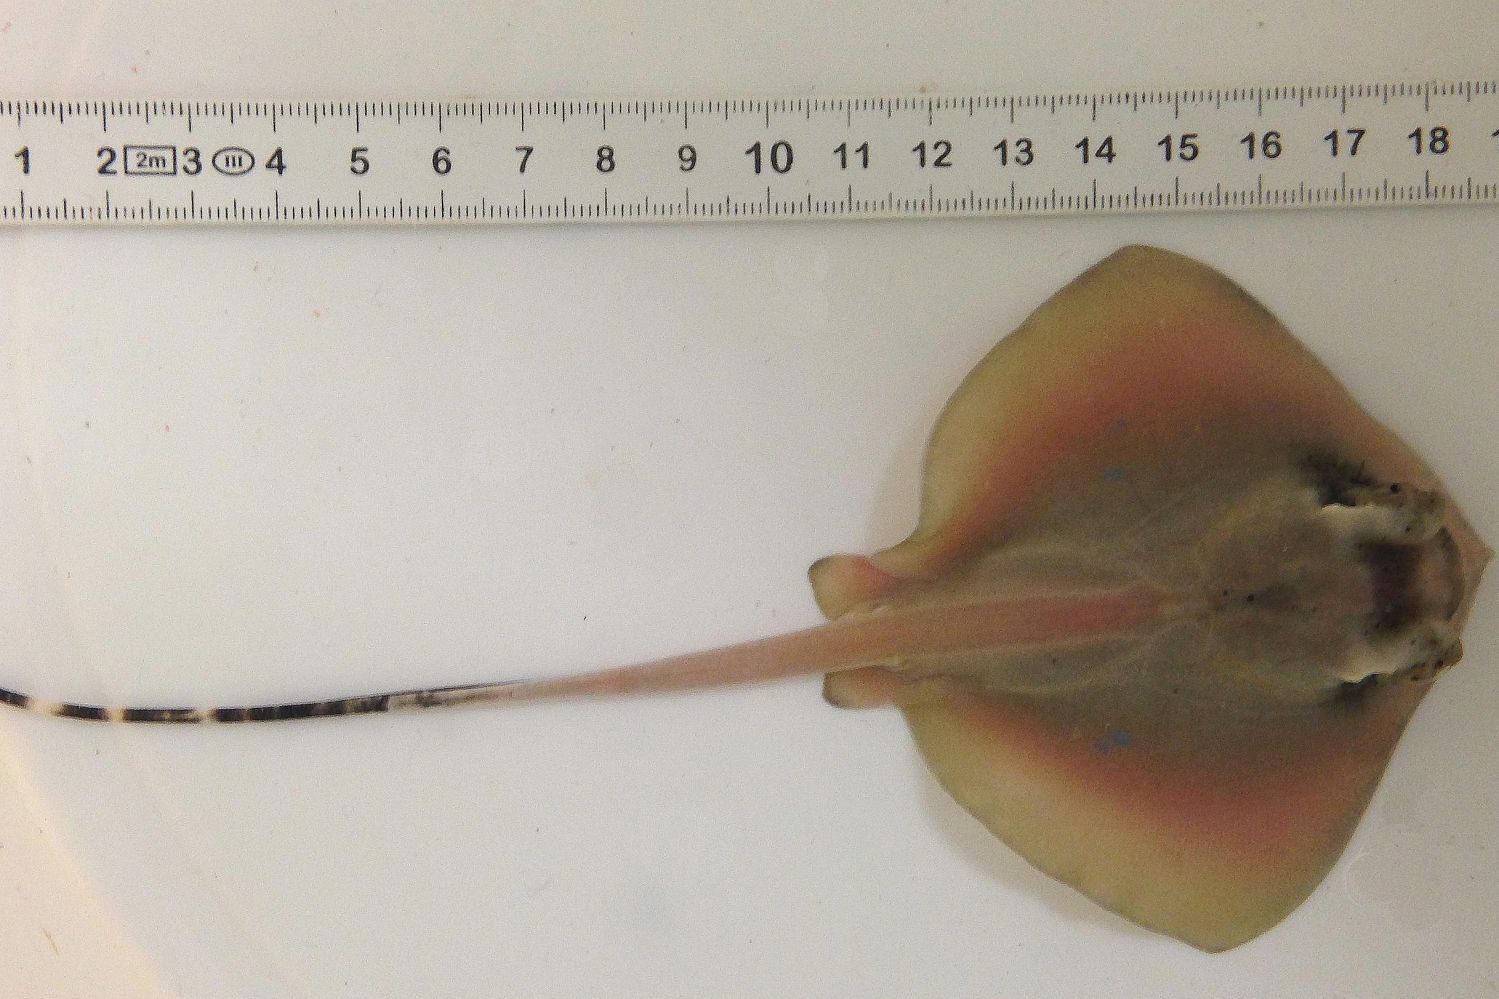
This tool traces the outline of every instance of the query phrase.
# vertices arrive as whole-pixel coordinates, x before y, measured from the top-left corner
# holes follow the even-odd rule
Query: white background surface
[[[525,230],[8,233],[0,236],[0,655],[6,681],[55,697],[206,702],[285,697],[572,670],[788,629],[817,619],[801,574],[818,555],[887,545],[911,525],[921,442],[939,406],[974,359],[1057,286],[1121,242],[1151,241],[1203,257],[1249,287],[1438,468],[1483,534],[1498,538],[1499,212],[1422,210],[1113,220]],[[0,722],[0,947],[9,996],[615,996],[1493,995],[1497,987],[1499,615],[1491,582],[1476,607],[1465,664],[1442,681],[1418,714],[1351,848],[1321,890],[1281,928],[1230,954],[1212,958],[1131,928],[1034,872],[975,826],[926,776],[895,714],[828,710],[810,681],[692,697],[243,729],[123,731],[7,714]],[[469,96],[785,94],[1492,76],[1499,26],[1484,2],[1426,3],[1395,14],[1347,3],[1175,4],[1000,4],[515,5],[13,2],[0,9],[0,92],[15,96]]]

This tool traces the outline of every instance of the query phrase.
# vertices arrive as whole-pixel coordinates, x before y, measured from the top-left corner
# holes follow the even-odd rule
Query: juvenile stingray
[[[1245,942],[1280,921],[1320,883],[1346,844],[1409,717],[1437,674],[1461,657],[1459,635],[1490,554],[1421,459],[1356,404],[1326,369],[1247,293],[1208,267],[1163,250],[1132,246],[1110,256],[1054,295],[977,365],[947,404],[930,438],[919,524],[907,540],[874,556],[831,555],[810,567],[816,598],[830,624],[740,645],[574,677],[396,692],[309,703],[227,708],[107,708],[48,702],[0,689],[0,700],[70,718],[143,722],[263,721],[465,704],[687,689],[825,672],[824,696],[837,707],[899,706],[934,774],[962,806],[1033,864],[1132,921],[1214,952]]]

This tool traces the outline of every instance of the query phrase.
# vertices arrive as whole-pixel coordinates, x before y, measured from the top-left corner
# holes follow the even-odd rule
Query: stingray
[[[937,780],[969,813],[1033,865],[1135,923],[1212,952],[1232,948],[1276,925],[1319,885],[1349,840],[1407,721],[1437,676],[1462,656],[1459,636],[1490,553],[1420,457],[1368,414],[1264,306],[1212,268],[1165,250],[1134,245],[1112,254],[1057,292],[979,362],[945,406],[929,439],[919,521],[909,538],[873,556],[831,555],[809,569],[825,624],[781,636],[581,675],[247,707],[129,708],[58,703],[0,689],[4,702],[52,715],[104,721],[171,723],[268,721],[470,704],[682,690],[822,673],[826,701],[843,708],[898,707]]]

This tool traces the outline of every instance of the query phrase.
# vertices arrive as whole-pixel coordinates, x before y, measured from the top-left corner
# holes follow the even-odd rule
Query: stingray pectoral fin
[[[1033,699],[982,692],[959,681],[935,680],[909,684],[899,699],[922,754],[939,780],[960,804],[1032,864],[1130,920],[1208,951],[1221,951],[1247,941],[1279,922],[1313,891],[1343,850],[1421,693],[1414,685],[1371,688],[1366,694],[1297,707],[1240,701],[1230,706],[1163,697],[1137,700],[1108,691],[1059,699]]]
[[[1058,291],[988,353],[960,384],[933,428],[927,454],[920,519],[909,539],[872,557],[875,566],[898,578],[931,578],[988,545],[1049,531],[1110,533],[1158,508],[1162,493],[1181,493],[1203,470],[1223,465],[1226,454],[1240,461],[1290,466],[1312,454],[1330,454],[1366,468],[1375,478],[1431,489],[1441,486],[1419,458],[1364,412],[1326,368],[1250,295],[1216,270],[1180,255],[1152,247],[1132,246],[1117,251]],[[1457,516],[1448,519],[1470,566],[1481,566],[1487,552]]]

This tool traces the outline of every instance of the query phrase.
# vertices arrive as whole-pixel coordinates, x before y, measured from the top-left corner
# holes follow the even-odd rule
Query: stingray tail
[[[202,724],[276,721],[377,713],[473,702],[482,699],[480,692],[511,688],[516,684],[498,683],[401,691],[310,701],[260,705],[198,708],[102,706],[43,700],[5,688],[0,688],[0,702],[27,711],[51,716],[92,721],[161,724]]]
[[[387,692],[325,700],[233,707],[105,707],[42,700],[0,687],[0,702],[41,714],[94,721],[171,724],[262,722],[509,702],[607,697],[732,686],[936,656],[1053,641],[1067,641],[1130,630],[1161,612],[1163,596],[1147,587],[1112,591],[1010,598],[951,605],[920,606],[844,617],[826,624],[763,639],[621,667],[565,676]]]

